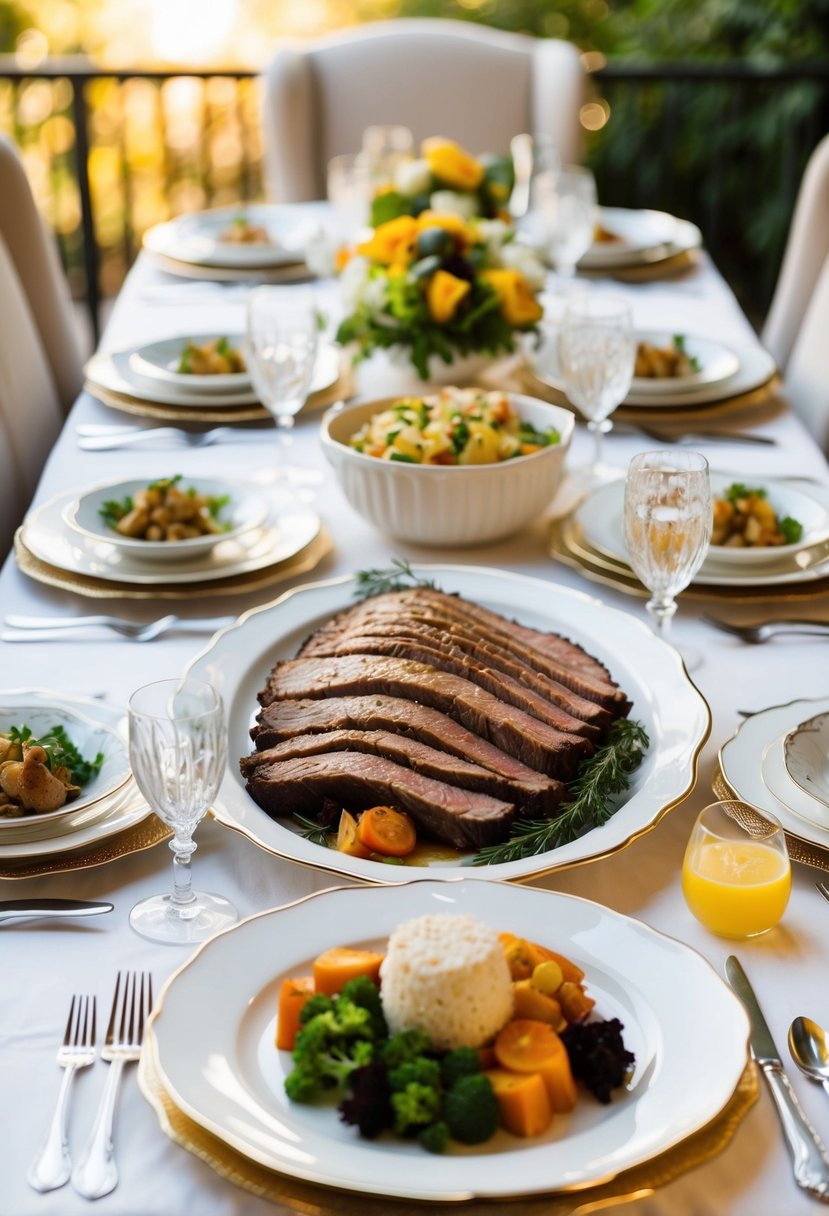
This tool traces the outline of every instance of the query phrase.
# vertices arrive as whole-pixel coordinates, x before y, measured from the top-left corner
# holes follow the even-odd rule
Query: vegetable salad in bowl
[[[401,398],[366,422],[350,438],[350,446],[366,455],[409,464],[454,465],[488,464],[528,455],[560,442],[561,434],[553,425],[539,430],[529,420],[521,418],[506,394],[500,392],[448,387],[433,395]]]

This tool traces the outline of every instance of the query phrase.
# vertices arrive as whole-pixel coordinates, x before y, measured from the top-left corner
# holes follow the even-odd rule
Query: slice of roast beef
[[[602,731],[609,726],[615,715],[596,702],[586,699],[547,676],[534,670],[529,664],[503,648],[446,620],[437,625],[406,614],[391,619],[389,614],[374,615],[365,613],[343,624],[339,630],[319,630],[306,641],[299,653],[303,656],[331,653],[330,646],[357,638],[399,638],[417,640],[454,658],[472,659],[485,665],[490,670],[506,675],[558,707],[574,719],[574,723],[564,728],[595,738],[594,734],[577,730],[577,721],[582,721]]]
[[[388,805],[407,811],[419,826],[441,840],[460,848],[476,848],[506,839],[515,813],[514,805],[481,793],[470,792],[422,775],[382,757],[361,753],[339,752],[299,757],[255,768],[246,786],[258,805],[274,818],[316,811],[325,798],[332,798],[354,812],[379,804]]]
[[[536,769],[564,781],[572,778],[581,759],[594,751],[590,741],[580,736],[565,734],[499,699],[465,678],[408,660],[361,655],[349,655],[335,658],[303,658],[279,662],[273,670],[267,686],[259,695],[260,702],[266,706],[274,700],[367,694],[402,696],[445,712],[471,730]]]
[[[257,725],[250,731],[258,749],[266,749],[282,740],[312,733],[339,730],[382,730],[416,740],[487,769],[519,787],[529,799],[543,803],[549,798],[550,787],[558,789],[558,783],[498,748],[445,714],[416,702],[389,696],[349,696],[317,699],[275,701],[259,712]]]
[[[565,733],[580,735],[596,741],[601,733],[598,728],[571,715],[510,676],[498,671],[459,651],[446,650],[427,644],[416,638],[348,635],[340,638],[319,639],[303,650],[302,654],[317,657],[329,657],[352,654],[378,655],[411,660],[463,677],[519,709]]]
[[[565,786],[548,778],[543,799],[539,797],[539,791],[526,788],[477,765],[431,747],[419,741],[385,731],[335,730],[288,739],[262,751],[257,751],[240,761],[242,776],[250,777],[259,766],[294,758],[338,751],[362,752],[382,756],[428,777],[514,803],[520,813],[539,817],[553,813],[565,794]]]

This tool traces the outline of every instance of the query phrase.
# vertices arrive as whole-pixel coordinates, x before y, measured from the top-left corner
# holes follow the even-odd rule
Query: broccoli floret
[[[347,998],[340,996],[335,999],[333,1016],[336,1020],[339,1034],[345,1037],[360,1037],[373,1040],[375,1036],[370,1012]]]
[[[422,1129],[417,1136],[422,1147],[433,1153],[441,1153],[445,1150],[449,1137],[449,1129],[446,1123],[442,1121],[438,1121]]]
[[[415,1029],[411,1029],[400,1032],[388,1039],[382,1046],[382,1060],[391,1069],[424,1055],[431,1049],[431,1043],[428,1036],[422,1031]]]
[[[440,1066],[435,1060],[422,1056],[400,1065],[389,1071],[389,1078],[392,1090],[397,1091],[405,1089],[408,1084],[417,1083],[437,1090],[441,1089],[441,1071]]]
[[[484,1142],[494,1134],[499,1124],[499,1106],[488,1077],[480,1074],[461,1077],[446,1094],[444,1101],[444,1116],[451,1136],[465,1144],[475,1144]]]
[[[414,1082],[410,1082],[403,1090],[392,1093],[391,1100],[394,1117],[394,1131],[401,1136],[411,1135],[440,1117],[442,1096],[439,1090]]]
[[[310,997],[301,1010],[299,1016],[299,1025],[303,1026],[320,1013],[331,1012],[334,1008],[334,1004],[331,998],[323,994],[319,993]]]
[[[320,1091],[320,1083],[316,1067],[307,1062],[298,1065],[286,1076],[284,1084],[287,1096],[293,1101],[306,1103],[313,1101],[318,1095]]]
[[[382,1131],[392,1126],[394,1120],[389,1083],[386,1069],[381,1063],[372,1063],[354,1070],[349,1079],[350,1093],[339,1106],[340,1119],[345,1123],[357,1126],[362,1137],[374,1138]]]
[[[342,1086],[355,1069],[371,1063],[374,1057],[374,1037],[369,1013],[352,1002],[338,998],[333,1007],[317,1014],[299,1028],[293,1052],[295,1070],[286,1078],[285,1085],[288,1096],[297,1101],[310,1101],[324,1090]]]
[[[441,1072],[444,1085],[449,1089],[463,1076],[475,1075],[481,1072],[480,1058],[474,1048],[467,1047],[461,1047],[448,1053],[441,1059]]]
[[[388,1029],[383,1011],[382,1003],[379,990],[365,975],[350,980],[344,985],[340,999],[347,999],[368,1012],[371,1018],[372,1028],[377,1039],[386,1038],[388,1034]]]

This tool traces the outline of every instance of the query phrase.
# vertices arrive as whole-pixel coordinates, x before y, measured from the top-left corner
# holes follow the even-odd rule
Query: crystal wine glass
[[[595,178],[588,168],[580,166],[567,166],[557,171],[550,170],[537,176],[531,206],[542,215],[547,253],[560,278],[570,280],[574,277],[577,263],[593,243],[598,212]]]
[[[594,443],[593,459],[586,472],[585,479],[588,484],[603,480],[607,472],[601,465],[603,435],[613,429],[608,417],[627,395],[633,375],[636,347],[631,309],[623,299],[612,295],[580,293],[569,298],[559,327],[557,346],[559,371],[569,400],[587,420]]]
[[[258,397],[272,415],[278,427],[284,432],[292,429],[295,416],[305,403],[311,387],[316,360],[319,330],[319,314],[312,296],[300,288],[264,286],[254,290],[249,298],[247,318],[247,343],[248,365],[253,385]]]
[[[624,533],[630,566],[652,595],[646,606],[660,634],[667,641],[672,617],[676,611],[676,595],[689,584],[699,569],[708,549],[712,530],[712,499],[707,460],[700,453],[654,451],[638,454],[630,463],[625,484],[624,507]]]
[[[152,896],[135,905],[130,914],[130,924],[140,935],[154,941],[172,944],[199,943],[239,919],[234,905],[219,895],[192,891],[190,861],[197,847],[192,836],[219,789],[226,763],[226,733],[222,701],[211,684],[189,679],[168,679],[147,685],[134,692],[129,703],[129,748],[132,771],[138,787],[155,813],[173,830],[173,894]]]
[[[393,181],[395,172],[400,163],[413,157],[414,138],[410,129],[401,125],[376,125],[365,128],[362,141],[362,153],[367,164],[372,183],[379,187],[386,186]]]

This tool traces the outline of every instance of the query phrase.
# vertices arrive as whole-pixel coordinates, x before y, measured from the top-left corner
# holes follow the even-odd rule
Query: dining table
[[[251,484],[260,471],[298,467],[297,491],[319,511],[332,544],[314,571],[270,589],[208,599],[93,601],[26,576],[9,554],[0,576],[1,613],[63,617],[102,611],[145,622],[172,611],[195,626],[142,644],[101,629],[82,631],[68,640],[0,643],[3,689],[47,689],[89,697],[123,708],[139,685],[181,673],[210,640],[198,627],[199,617],[236,616],[299,584],[389,565],[394,558],[495,568],[587,594],[612,609],[646,621],[645,600],[593,582],[549,553],[549,514],[508,539],[461,550],[415,546],[382,534],[351,509],[321,451],[319,413],[301,412],[287,437],[271,425],[247,426],[209,447],[172,446],[163,440],[109,451],[80,450],[77,426],[137,423],[82,391],[43,470],[34,506],[62,493],[119,478],[228,477]],[[690,946],[722,977],[727,955],[736,952],[752,980],[802,1106],[819,1134],[829,1144],[829,1099],[820,1087],[799,1074],[786,1049],[787,1027],[800,1014],[829,1027],[829,907],[816,889],[821,870],[795,863],[791,898],[781,924],[761,937],[736,943],[714,936],[694,919],[683,898],[680,876],[684,851],[695,816],[710,802],[719,749],[751,712],[798,699],[829,695],[826,639],[792,636],[755,647],[715,629],[703,618],[711,604],[680,595],[673,637],[702,656],[690,677],[710,706],[711,731],[700,755],[695,789],[651,829],[614,854],[529,880],[531,886],[594,900]],[[170,852],[162,843],[94,866],[0,881],[0,899],[48,897],[111,901],[113,912],[85,920],[43,920],[0,926],[0,1213],[4,1216],[83,1216],[90,1204],[69,1185],[42,1195],[27,1185],[26,1171],[46,1131],[60,1080],[55,1058],[72,993],[96,994],[100,1037],[119,970],[151,971],[156,993],[190,956],[190,948],[152,944],[130,930],[129,911],[141,898],[170,888]],[[425,1206],[394,1198],[368,1200],[318,1186],[264,1197],[234,1184],[166,1134],[127,1068],[114,1124],[120,1183],[95,1209],[114,1216],[270,1216],[275,1212],[413,1212]],[[601,1205],[608,1213],[623,1207],[642,1216],[801,1216],[819,1205],[797,1186],[770,1094],[761,1081],[714,1152]],[[102,340],[106,351],[179,333],[244,330],[248,285],[184,281],[164,272],[143,252],[126,278]],[[194,886],[229,897],[243,918],[350,881],[279,858],[208,817],[195,831]],[[592,290],[619,293],[631,302],[637,327],[706,335],[741,346],[759,340],[725,281],[702,250],[689,270],[674,278],[632,284],[592,278]],[[751,431],[773,440],[770,444],[715,440],[695,443],[712,465],[746,481],[786,475],[829,488],[827,461],[785,399],[785,384],[777,408],[749,421]],[[76,1156],[86,1140],[102,1090],[105,1070],[100,1061],[77,1076],[70,1120],[70,1147]],[[521,1198],[521,1178],[515,1178],[515,1198],[497,1205],[501,1212],[596,1211],[577,1191],[553,1202],[541,1195]],[[624,470],[634,453],[655,447],[653,440],[621,425],[606,438],[606,460]],[[829,597],[729,610],[734,616],[829,616]],[[323,309],[337,315],[337,284],[320,279],[315,286]],[[571,465],[587,458],[591,438],[579,425],[568,457]],[[362,393],[375,391],[370,371],[356,386]],[[495,1204],[475,1199],[472,1211],[496,1210]]]

